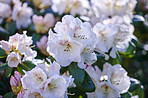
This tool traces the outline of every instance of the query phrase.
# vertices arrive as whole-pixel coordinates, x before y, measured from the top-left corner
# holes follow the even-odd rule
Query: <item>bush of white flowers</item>
[[[138,40],[134,33],[135,29],[133,20],[136,19],[140,22],[145,19],[139,15],[134,15],[134,10],[138,1],[134,0],[0,0],[0,97],[7,98],[144,98],[144,94],[143,87],[138,80],[135,79],[128,75],[127,68],[121,64],[122,57],[129,55],[129,58],[134,56],[136,53],[134,49]]]

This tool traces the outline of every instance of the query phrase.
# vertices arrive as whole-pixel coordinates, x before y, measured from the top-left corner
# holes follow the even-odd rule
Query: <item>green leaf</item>
[[[10,34],[8,31],[1,27],[0,28],[0,35],[3,36],[9,36]]]
[[[14,69],[8,66],[7,67],[4,73],[7,78],[9,78],[10,77],[13,70]]]
[[[80,69],[77,65],[78,64],[74,62],[70,64],[68,68],[69,70],[70,75],[71,74],[74,79],[74,83],[77,85],[82,84],[83,81],[85,76],[85,72],[84,69]]]
[[[143,85],[141,85],[140,81],[136,80],[137,79],[132,79],[131,82],[130,89],[129,87],[129,92],[132,93],[132,96],[138,95],[139,97],[140,98],[144,98],[144,90]]]
[[[8,65],[8,63],[3,63],[5,64],[1,64],[0,67],[0,71],[5,70]]]
[[[11,34],[11,35],[15,34],[16,30],[16,26],[15,22],[10,22],[12,23],[6,23],[5,27]]]
[[[85,92],[94,92],[95,90],[95,85],[92,80],[90,76],[89,76],[87,72],[85,72],[85,75],[83,83],[78,85],[78,88]]]
[[[22,74],[20,75],[24,75],[26,74],[22,71],[23,69],[19,66],[17,66],[17,70]]]
[[[14,98],[15,96],[13,92],[8,92],[10,93],[6,93],[3,97],[4,98]]]
[[[36,45],[36,43],[36,42],[40,40],[41,36],[40,34],[34,33],[33,33],[32,37],[33,41],[33,45]],[[36,46],[32,49],[37,49],[37,47]]]
[[[30,70],[33,69],[36,65],[33,63],[31,62],[33,61],[25,61],[20,65],[22,65]]]
[[[132,96],[133,95],[129,92],[125,92],[127,93],[121,94],[121,98],[131,98]]]
[[[0,47],[0,58],[4,58],[8,56],[7,55],[5,51]]]

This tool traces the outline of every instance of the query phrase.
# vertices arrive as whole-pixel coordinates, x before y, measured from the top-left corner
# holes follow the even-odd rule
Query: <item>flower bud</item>
[[[20,91],[17,96],[17,98],[23,98],[24,94],[25,93]]]
[[[11,86],[15,86],[16,87],[18,83],[18,82],[14,76],[11,76],[10,80],[10,84]]]
[[[22,81],[21,80],[21,73],[20,73],[17,71],[13,72],[15,73],[15,77],[18,82]]]

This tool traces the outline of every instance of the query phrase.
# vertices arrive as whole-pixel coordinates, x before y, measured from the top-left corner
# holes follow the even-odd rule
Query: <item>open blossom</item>
[[[25,73],[25,74],[21,80],[22,81],[22,85],[24,89],[24,93],[23,97],[26,98],[38,97],[49,98],[49,96],[52,96],[54,98],[63,98],[65,95],[67,91],[67,88],[72,85],[74,78],[73,80],[72,76],[64,76],[60,75],[60,65],[56,62],[54,60],[53,64],[50,60],[51,59],[47,59],[48,63],[47,63],[44,61],[39,60],[35,60],[32,62],[36,62],[37,66],[30,71],[26,72]]]
[[[54,61],[53,64],[50,59],[47,59],[47,61],[51,64],[49,65],[48,63],[44,62],[40,63],[42,62],[37,63],[37,67],[41,68],[46,74],[48,77],[55,75],[59,75],[60,74],[59,71],[61,67],[60,66],[57,62]],[[36,62],[36,61],[35,60],[35,62]]]
[[[105,63],[103,67],[103,69],[102,74],[99,68],[97,67],[95,67],[95,69],[92,67],[91,66],[86,69],[86,70],[89,74],[93,80],[95,84],[96,88],[96,91],[92,93],[87,93],[88,97],[89,98],[95,98],[93,97],[97,98],[101,97],[102,98],[116,98],[120,97],[120,94],[123,93],[127,92],[130,86],[130,79],[127,75],[127,72],[121,67],[122,66],[118,64],[113,66],[108,63]]]
[[[48,33],[46,32],[50,29],[49,28],[53,27],[55,23],[55,19],[53,15],[54,14],[47,13],[44,17],[44,18],[41,16],[33,15],[33,22],[35,25],[35,29],[37,33],[42,33],[43,34]]]
[[[126,52],[126,50],[129,46],[129,42],[130,43],[132,39],[136,39],[137,38],[133,35],[134,29],[135,28],[131,25],[119,25],[119,30],[117,34],[116,35],[114,42],[114,44],[110,53],[110,56],[114,58],[116,58],[116,52],[118,51],[122,52]]]
[[[97,49],[103,52],[108,52],[109,50],[113,45],[114,40],[117,32],[118,32],[118,28],[116,26],[112,25],[106,25],[99,23],[97,23],[93,28],[93,30],[97,37],[97,41],[96,48]]]
[[[136,0],[121,0],[123,1],[119,0],[113,0],[115,1],[109,0],[92,0],[92,4],[98,9],[99,12],[100,10],[100,15],[103,16],[107,16],[105,17],[117,15],[120,16],[122,16],[127,14],[131,14],[135,7],[137,2]]]
[[[51,77],[47,80],[47,81],[45,85],[43,93],[43,97],[48,98],[47,96],[52,96],[54,98],[59,98],[63,97],[67,88],[66,85],[66,80],[61,76],[56,75]]]
[[[23,4],[20,2],[16,2],[18,3],[15,3],[12,14],[12,18],[15,22],[16,20],[16,25],[19,30],[21,27],[26,28],[31,22],[31,17],[33,13],[32,8],[28,7],[27,4],[28,3],[23,3]]]
[[[58,36],[60,35],[55,34],[51,31],[49,31],[48,44],[47,50],[49,53],[49,54],[53,56],[60,65],[64,66],[68,66],[72,61],[75,62],[79,62],[80,60],[80,54],[82,50],[82,44],[74,40],[70,37],[71,36],[66,33],[68,32],[64,33],[63,32],[63,36]]]
[[[11,2],[11,0],[0,0],[1,3],[10,4]]]
[[[60,15],[64,13],[71,13],[69,14],[74,15],[78,14],[82,15],[86,14],[87,8],[89,8],[89,2],[86,0],[81,1],[83,0],[53,0],[53,2],[52,7],[53,11],[58,12]]]
[[[55,34],[50,31],[49,33],[48,44],[47,50],[56,60],[59,64],[63,66],[67,66],[72,62],[78,62],[78,66],[81,68],[85,68],[84,61],[86,64],[88,60],[91,62],[91,65],[96,59],[95,55],[96,56],[93,52],[93,50],[95,46],[96,37],[92,30],[91,26],[88,22],[84,22],[84,23],[79,19],[74,17],[70,15],[66,15],[62,18],[62,22],[57,22],[57,24],[55,26],[54,31],[57,33]],[[89,56],[91,57],[93,54],[93,59],[89,60],[90,59],[86,57]],[[89,50],[90,51],[85,51],[85,50]],[[64,55],[64,59],[63,57]],[[56,46],[53,46],[54,45]]]
[[[10,5],[3,3],[0,2],[0,8],[1,6],[0,11],[0,18],[6,18],[10,16],[11,14],[11,9]],[[7,12],[7,13],[6,14],[6,12]]]
[[[11,67],[17,67],[20,62],[21,64],[21,57],[18,53],[14,52],[11,52],[7,57],[8,65]]]
[[[35,68],[30,71],[26,72],[22,79],[21,78],[22,84],[24,89],[36,89],[44,87],[43,86],[43,85],[47,79],[47,76],[41,68],[35,67],[37,68]],[[28,82],[29,81],[31,82]]]
[[[3,41],[5,40],[0,41],[0,43],[2,47],[6,52],[8,54],[7,58],[8,64],[10,67],[17,67],[18,64],[21,63],[23,57],[23,60],[32,60],[36,57],[37,53],[37,52],[31,49],[31,44],[33,43],[32,38],[33,37],[29,37],[25,34],[28,32],[24,31],[23,34],[20,34],[16,33],[15,35],[11,36],[10,36],[8,41]]]
[[[40,41],[36,42],[37,47],[41,52],[42,53],[47,56],[49,56],[49,53],[46,51],[48,38],[47,39],[47,35],[46,37],[45,35],[41,37]]]
[[[5,51],[11,51],[12,49],[12,45],[8,42],[3,40],[1,41],[0,42],[0,43],[2,47]]]

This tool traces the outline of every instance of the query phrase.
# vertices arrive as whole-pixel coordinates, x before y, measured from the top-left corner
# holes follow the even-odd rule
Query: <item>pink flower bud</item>
[[[3,49],[6,51],[11,51],[12,49],[12,47],[10,43],[6,41],[2,40],[1,42],[0,40],[0,44],[1,44]]]
[[[46,27],[50,28],[54,26],[55,22],[55,18],[53,14],[49,13],[45,15],[44,18],[44,23],[46,26]]]
[[[33,23],[36,24],[42,25],[44,22],[44,21],[42,16],[33,15]]]
[[[48,38],[46,37],[48,36],[42,36],[42,37],[39,42],[36,43],[37,47],[41,52],[42,53],[47,56],[49,56],[49,53],[46,51]]]
[[[47,42],[48,40],[47,35],[46,37],[45,35],[41,37],[40,41],[36,43],[39,50],[40,49],[41,50],[47,47]]]
[[[20,73],[17,71],[13,72],[15,73],[15,77],[18,83],[19,82],[21,81],[21,73]]]
[[[14,78],[16,77],[11,76],[10,80],[10,84],[11,86],[15,86],[16,87],[18,83],[16,79]]]
[[[20,91],[17,96],[17,98],[23,98],[24,94],[25,93]]]

